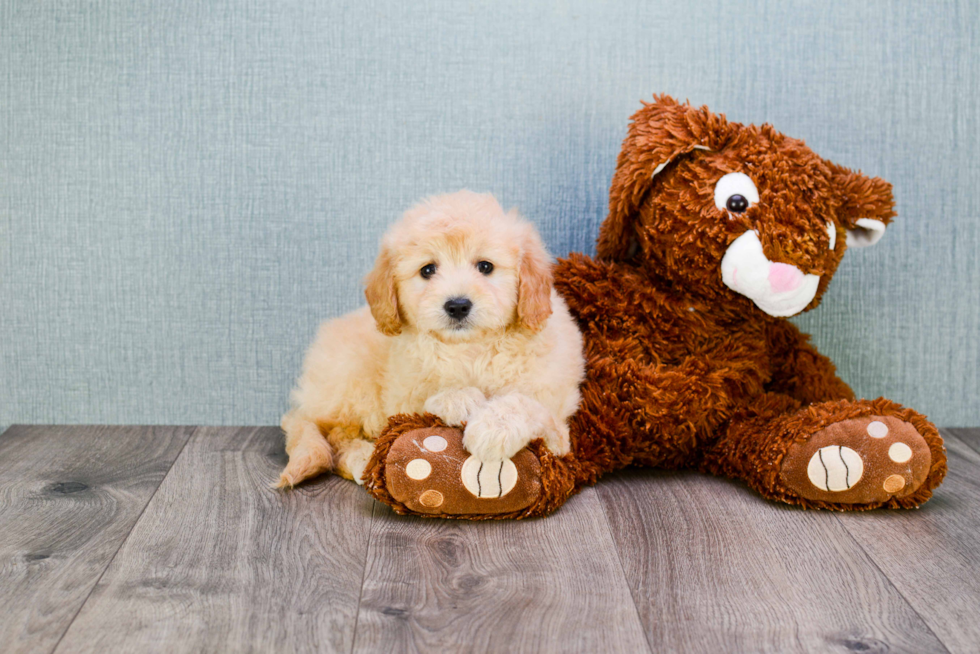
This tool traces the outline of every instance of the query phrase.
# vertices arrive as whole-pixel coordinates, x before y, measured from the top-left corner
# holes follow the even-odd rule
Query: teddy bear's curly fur
[[[595,483],[603,474],[630,465],[694,469],[743,480],[766,498],[809,507],[848,510],[915,507],[927,500],[946,474],[946,457],[940,434],[923,416],[886,399],[859,400],[835,372],[834,365],[784,316],[817,306],[847,248],[875,242],[895,215],[890,184],[823,160],[799,140],[786,137],[768,125],[743,125],[661,95],[634,114],[610,188],[610,213],[600,229],[596,258],[574,253],[555,265],[555,284],[584,333],[587,364],[582,403],[571,423],[572,451],[558,466],[550,461],[541,497],[524,511],[499,517],[525,517],[550,512],[582,485]],[[404,511],[384,492],[383,455],[378,449],[365,477],[374,496]],[[393,437],[404,431],[400,426],[429,424],[433,417],[393,417],[388,430]],[[491,511],[467,518],[498,518]]]

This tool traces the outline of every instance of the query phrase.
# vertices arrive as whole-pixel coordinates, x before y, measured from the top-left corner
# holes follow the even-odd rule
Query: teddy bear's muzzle
[[[721,262],[722,278],[725,285],[734,291],[748,297],[763,311],[772,316],[785,317],[800,313],[813,301],[818,289],[820,276],[805,273],[793,265],[770,261],[765,255],[757,233],[750,230],[738,237],[728,248]]]

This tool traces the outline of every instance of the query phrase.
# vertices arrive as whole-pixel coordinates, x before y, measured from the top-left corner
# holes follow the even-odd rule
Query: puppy
[[[291,397],[292,408],[282,419],[289,459],[277,485],[287,487],[330,469],[359,483],[379,435],[392,414],[431,412],[452,426],[466,422],[463,445],[469,453],[486,462],[510,458],[531,441],[540,438],[553,453],[563,456],[570,448],[567,420],[577,409],[584,372],[582,337],[563,300],[553,290],[549,257],[536,230],[513,210],[505,213],[491,195],[464,191],[427,199],[411,209],[385,234],[374,268],[366,278],[367,307],[324,323],[305,357],[302,375]]]

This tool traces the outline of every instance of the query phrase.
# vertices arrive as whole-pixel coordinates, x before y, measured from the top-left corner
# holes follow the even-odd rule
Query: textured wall
[[[361,303],[360,284],[385,224],[422,195],[465,187],[495,192],[505,205],[517,205],[538,224],[555,254],[592,250],[620,140],[640,99],[661,91],[707,105],[741,122],[769,122],[833,160],[891,180],[901,217],[877,248],[849,253],[821,309],[799,320],[862,395],[884,394],[923,410],[941,424],[980,424],[980,257],[980,10],[977,3],[809,2],[511,2],[312,3],[308,0],[100,2],[68,3],[0,0],[0,422],[276,423],[316,324]]]

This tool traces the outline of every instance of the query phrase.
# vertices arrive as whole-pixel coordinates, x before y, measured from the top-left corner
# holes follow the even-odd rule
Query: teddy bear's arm
[[[803,333],[793,324],[785,320],[775,320],[768,323],[766,331],[772,365],[772,378],[767,387],[768,391],[778,392],[792,397],[804,403],[811,403],[842,399],[854,399],[854,394],[850,387],[837,376],[835,367],[829,358],[819,352],[809,341],[809,335]]]
[[[641,423],[657,424],[672,429],[685,425],[695,425],[705,428],[716,426],[733,408],[742,404],[750,397],[763,391],[765,373],[756,363],[764,356],[762,339],[757,342],[746,342],[736,346],[728,341],[719,343],[717,347],[690,355],[675,364],[646,364],[630,355],[630,351],[623,342],[591,341],[587,366],[589,382],[596,383],[602,395],[615,394],[618,402],[631,413],[636,426]]]

